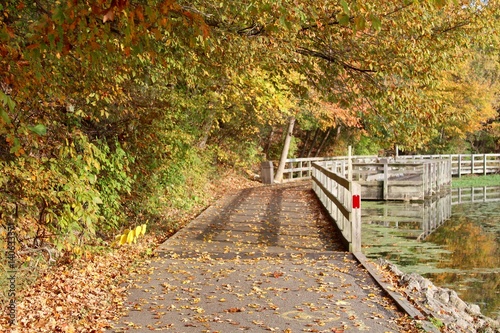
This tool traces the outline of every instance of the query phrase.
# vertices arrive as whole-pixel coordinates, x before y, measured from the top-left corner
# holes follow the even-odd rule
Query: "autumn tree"
[[[184,209],[203,196],[203,184],[217,165],[241,167],[256,162],[264,155],[259,144],[272,128],[284,128],[290,115],[309,120],[323,135],[311,152],[324,149],[324,141],[329,129],[361,128],[366,135],[387,145],[397,143],[409,148],[421,147],[430,141],[449,120],[449,95],[435,93],[444,73],[456,73],[459,65],[466,63],[468,45],[499,45],[492,37],[497,26],[498,5],[494,2],[481,4],[464,1],[375,1],[367,3],[341,1],[209,1],[139,0],[33,1],[5,0],[0,5],[0,143],[0,201],[2,222],[15,219],[23,246],[38,247],[45,243],[67,250],[131,225],[142,225],[147,219],[160,223],[168,219],[176,209]],[[464,112],[477,112],[468,107]],[[466,119],[480,119],[472,115]]]

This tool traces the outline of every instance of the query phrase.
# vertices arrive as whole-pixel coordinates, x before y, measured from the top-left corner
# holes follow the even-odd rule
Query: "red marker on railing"
[[[361,202],[360,195],[353,195],[352,198],[352,208],[355,209],[359,209],[361,204]]]

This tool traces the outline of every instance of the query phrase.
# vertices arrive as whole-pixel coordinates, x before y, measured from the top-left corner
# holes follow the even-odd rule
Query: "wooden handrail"
[[[500,172],[500,154],[444,154],[442,155],[401,155],[389,163],[394,164],[399,160],[414,160],[451,159],[451,175],[460,177],[466,174],[487,174]],[[311,178],[312,167],[312,163],[320,161],[328,161],[340,163],[345,162],[345,171],[347,171],[347,166],[348,156],[337,156],[335,157],[294,158],[286,160],[286,166],[284,172],[284,181],[291,181]],[[353,161],[363,159],[365,160],[370,159],[374,160],[379,158],[373,155],[356,155],[351,157]],[[378,165],[382,164],[377,162],[370,163],[358,162],[354,162],[353,165],[361,165],[365,164]],[[402,163],[400,164],[412,165],[410,164]]]
[[[333,172],[321,165],[326,162],[316,162],[312,164],[313,170],[312,176],[313,182],[313,189],[318,198],[340,231],[343,239],[348,247],[350,252],[356,253],[361,252],[361,209],[360,205],[361,197],[361,190],[360,185],[343,177],[337,173]]]

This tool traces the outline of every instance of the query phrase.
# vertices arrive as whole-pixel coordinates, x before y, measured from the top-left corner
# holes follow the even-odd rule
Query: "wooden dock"
[[[385,200],[420,201],[441,193],[450,188],[452,179],[451,170],[451,161],[443,159],[412,161],[396,161],[392,159],[379,159],[376,161],[366,161],[362,163],[352,162],[352,179],[361,185],[361,195],[364,200]]]
[[[361,196],[363,200],[385,200],[420,201],[441,193],[450,187],[453,176],[461,176],[469,174],[485,175],[495,173],[500,173],[500,154],[455,154],[451,155],[413,155],[397,156],[393,158],[380,158],[376,156],[346,156],[311,158],[295,158],[286,160],[283,182],[311,179],[314,163],[319,163],[327,169],[348,179],[359,182],[362,188]]]

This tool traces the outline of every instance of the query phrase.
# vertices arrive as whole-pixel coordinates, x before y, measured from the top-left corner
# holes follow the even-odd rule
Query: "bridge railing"
[[[485,175],[500,172],[500,154],[446,154],[442,155],[402,155],[397,157],[397,159],[409,159],[413,160],[428,159],[451,159],[452,175],[460,177],[467,174],[476,174]]]
[[[348,245],[350,252],[361,252],[361,190],[360,185],[355,182],[350,181],[339,174],[332,171],[328,167],[324,166],[325,162],[314,162],[312,165],[312,171],[313,189],[320,201],[336,224],[341,233],[345,243]]]
[[[451,160],[451,175],[460,177],[467,174],[480,174],[484,175],[500,172],[500,154],[445,154],[443,155],[401,155],[396,157],[395,161],[400,160],[429,160],[446,159]],[[320,162],[327,163],[323,165],[340,174],[347,175],[349,159],[348,156],[338,156],[334,157],[296,158],[286,159],[283,175],[283,182],[307,179],[311,178],[312,172],[314,162]],[[379,157],[372,155],[355,155],[351,157],[352,164],[360,161],[360,163],[372,162]]]
[[[326,157],[304,158],[297,158],[287,159],[285,162],[285,167],[283,173],[283,181],[286,182],[306,179],[310,179],[312,175],[313,163],[318,162],[326,163],[322,165],[332,170],[334,170],[340,174],[347,175],[348,169],[348,156],[337,156],[335,157]],[[361,159],[371,159],[377,157],[373,155],[367,156],[352,156],[352,160]]]
[[[362,187],[363,198],[370,200],[423,200],[440,192],[451,184],[451,165],[449,160],[443,159],[436,159],[395,161],[391,159],[376,159],[380,162],[358,163],[352,163],[352,179],[358,182]]]

